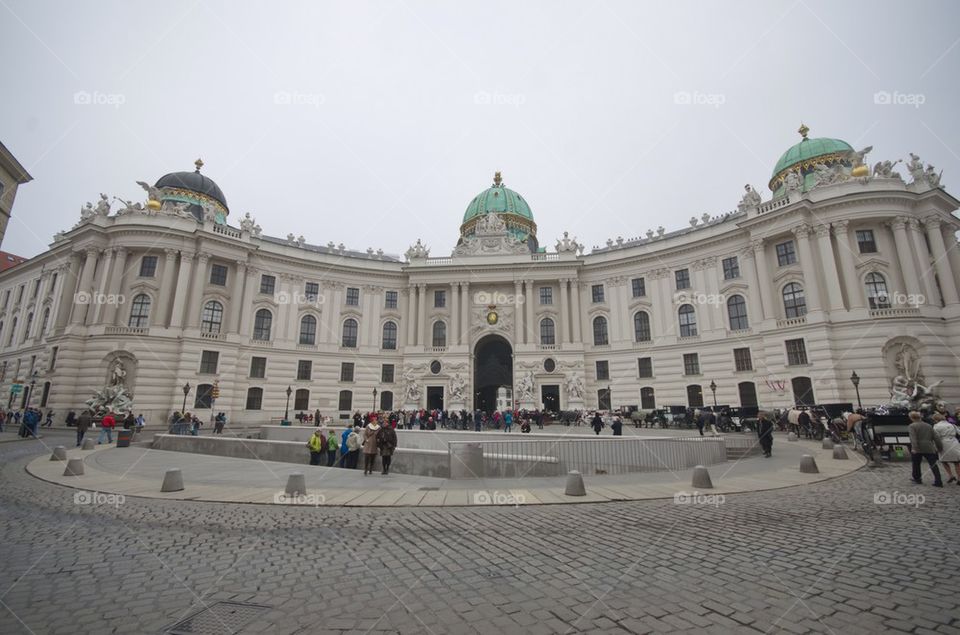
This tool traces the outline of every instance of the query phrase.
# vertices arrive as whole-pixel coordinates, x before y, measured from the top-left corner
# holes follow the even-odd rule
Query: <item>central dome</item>
[[[503,186],[501,177],[499,172],[497,172],[492,186],[474,197],[465,211],[463,219],[464,223],[472,219],[489,213],[514,214],[532,221],[533,216],[529,206],[520,194]]]
[[[801,141],[787,149],[781,156],[775,166],[769,184],[770,191],[779,192],[784,177],[788,172],[799,170],[800,175],[805,178],[805,189],[809,189],[811,175],[817,164],[830,166],[835,163],[848,161],[849,155],[855,151],[846,141],[830,138],[807,138],[808,128],[803,124],[799,131],[802,137]]]
[[[217,203],[223,212],[229,212],[225,196],[219,186],[211,179],[200,173],[203,163],[199,158],[195,163],[197,169],[193,172],[175,172],[164,175],[155,184],[155,188],[170,188],[170,199],[193,203],[193,194]],[[177,192],[184,196],[176,197]]]

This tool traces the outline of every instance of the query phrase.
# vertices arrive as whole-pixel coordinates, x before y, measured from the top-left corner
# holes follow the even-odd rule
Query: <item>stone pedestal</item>
[[[800,467],[800,473],[811,473],[815,474],[820,472],[814,458],[812,455],[803,455],[801,460]]]
[[[574,470],[568,473],[565,490],[565,495],[570,496],[585,496],[586,494],[585,486],[582,475],[579,471]]]
[[[83,439],[81,450],[91,450],[95,449],[96,444],[93,439],[89,438]]]
[[[56,446],[50,458],[51,461],[66,461],[67,457],[66,450],[64,446]]]
[[[845,447],[841,445],[833,447],[833,459],[840,460],[848,460],[848,456]]]
[[[83,459],[77,458],[73,458],[68,460],[63,476],[79,476],[84,474],[84,466]]]
[[[306,494],[305,478],[303,473],[293,473],[288,476],[287,483],[285,489],[285,494],[288,496],[301,496]]]
[[[696,489],[709,489],[713,488],[712,480],[706,467],[699,465],[694,468],[692,479],[692,487]]]
[[[184,489],[182,474],[181,470],[178,468],[174,468],[166,470],[161,488],[161,492],[172,492],[185,490]]]

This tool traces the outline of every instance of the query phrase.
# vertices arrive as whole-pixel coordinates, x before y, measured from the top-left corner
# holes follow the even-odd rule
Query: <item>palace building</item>
[[[505,185],[500,175],[468,203],[454,251],[436,256],[418,240],[400,259],[379,251],[353,251],[333,242],[313,244],[301,236],[267,237],[249,214],[237,219],[220,187],[200,169],[168,174],[145,188],[147,202],[87,202],[75,227],[57,234],[47,251],[0,274],[0,387],[8,391],[8,407],[43,406],[64,415],[108,385],[122,383],[138,411],[157,421],[184,406],[202,416],[222,410],[235,422],[260,422],[292,412],[317,410],[334,417],[358,410],[434,407],[492,410],[504,397],[522,408],[574,409],[726,404],[771,407],[802,403],[857,402],[851,375],[857,373],[864,407],[888,401],[893,380],[934,385],[945,398],[960,403],[960,309],[957,200],[944,190],[937,171],[913,154],[905,161],[864,162],[866,152],[837,139],[811,138],[802,126],[802,139],[783,153],[771,173],[768,201],[749,185],[732,213],[691,218],[686,228],[638,230],[639,237],[612,239],[588,252],[567,234],[555,241],[538,237],[532,203]],[[13,384],[35,387],[15,393]]]

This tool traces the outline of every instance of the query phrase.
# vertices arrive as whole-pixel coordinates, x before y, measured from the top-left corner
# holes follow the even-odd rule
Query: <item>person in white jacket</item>
[[[948,477],[947,483],[960,482],[960,441],[957,436],[960,431],[957,426],[947,421],[941,413],[935,413],[933,417],[934,422],[933,431],[935,436],[939,437],[942,443],[942,450],[939,457],[940,462],[944,467]]]

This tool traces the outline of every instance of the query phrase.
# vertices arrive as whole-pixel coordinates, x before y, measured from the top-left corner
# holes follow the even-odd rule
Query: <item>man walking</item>
[[[758,414],[758,419],[757,432],[761,448],[765,457],[770,458],[772,453],[773,433],[774,425],[768,413],[761,410]]]
[[[112,412],[108,412],[102,419],[101,426],[101,430],[98,438],[97,445],[102,444],[105,437],[106,437],[108,443],[113,443],[113,437],[112,433],[114,428],[117,424]]]
[[[84,410],[76,421],[77,431],[76,429],[77,440],[76,445],[77,447],[81,446],[84,437],[92,422],[92,417],[89,410]]]
[[[924,458],[929,465],[934,477],[933,487],[943,487],[941,474],[937,464],[939,457],[939,452],[943,450],[942,441],[933,431],[933,426],[923,421],[921,413],[916,411],[911,411],[909,415],[911,422],[908,429],[911,443],[912,479],[914,484],[922,484],[921,466]]]
[[[310,454],[310,466],[317,466],[321,465],[321,457],[327,445],[327,441],[323,436],[321,431],[318,427],[311,436],[307,444]]]

